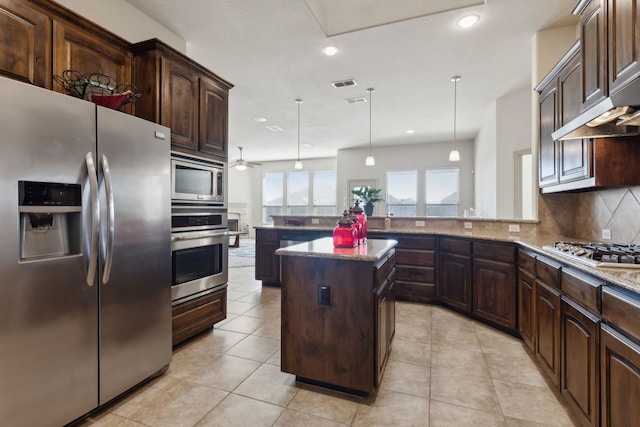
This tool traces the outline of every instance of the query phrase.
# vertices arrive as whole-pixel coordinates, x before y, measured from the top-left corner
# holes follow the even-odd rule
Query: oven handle
[[[198,233],[183,235],[171,235],[171,241],[179,241],[192,240],[204,238],[215,237],[220,237],[228,235],[228,229],[224,229],[223,231],[217,231],[205,233]]]

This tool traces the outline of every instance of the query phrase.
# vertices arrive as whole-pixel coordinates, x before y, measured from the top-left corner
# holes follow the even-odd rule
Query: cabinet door
[[[255,279],[270,283],[280,283],[280,263],[279,256],[275,255],[275,251],[279,248],[278,230],[261,230],[259,228],[256,232],[256,254]]]
[[[389,323],[389,302],[386,293],[378,297],[377,312],[377,344],[376,348],[377,354],[377,373],[376,384],[380,383],[386,365],[387,355],[389,351],[388,329]]]
[[[551,84],[540,94],[539,123],[540,128],[539,155],[539,186],[541,187],[558,183],[557,150],[557,145],[552,137],[552,133],[557,129],[557,99],[557,85]]]
[[[640,405],[638,405],[638,396],[640,396],[640,345],[606,325],[601,324],[601,358],[600,362],[601,382],[600,396],[601,400],[601,427],[623,427],[640,425]]]
[[[0,0],[0,74],[21,81],[50,89],[52,84],[51,71],[51,21],[45,14],[41,13],[29,2],[22,0]]]
[[[559,181],[562,183],[591,177],[593,169],[592,165],[593,161],[592,151],[593,141],[590,139],[577,139],[575,140],[568,140],[558,141],[559,151]]]
[[[637,0],[608,0],[608,45],[609,61],[609,92],[613,93],[632,79],[640,74],[640,19]]]
[[[581,79],[580,72],[582,68],[578,51],[577,50],[563,67],[558,76],[558,124],[558,128],[563,126],[578,116],[581,111],[581,103],[580,95]]]
[[[189,67],[178,62],[163,58],[163,74],[161,101],[161,124],[171,128],[171,141],[172,145],[196,151],[198,147],[198,75],[196,71]]]
[[[560,305],[561,301],[560,292],[537,279],[534,290],[535,294],[535,305],[536,313],[535,334],[536,356],[541,363],[542,367],[555,384],[559,386],[560,380],[560,323],[561,309]]]
[[[518,276],[518,330],[526,345],[533,351],[535,350],[534,343],[535,331],[534,314],[535,316],[534,294],[535,278],[523,269],[519,269]]]
[[[445,253],[440,254],[438,289],[441,300],[446,304],[464,311],[470,313],[472,304],[471,293],[471,282],[472,278],[471,263],[471,258],[467,256]]]
[[[473,313],[480,317],[497,324],[513,330],[516,330],[516,269],[515,265],[505,263],[474,258],[473,263]]]
[[[581,104],[581,110],[585,111],[589,106],[593,105],[604,98],[608,93],[607,80],[607,35],[605,6],[607,0],[592,0],[581,15],[580,25],[581,41],[582,75],[582,90],[578,92],[582,94]]]
[[[228,109],[228,91],[212,80],[205,78],[200,78],[199,135],[199,150],[213,155],[223,161],[227,161]]]
[[[67,22],[54,21],[53,25],[54,51],[53,63],[54,67],[53,75],[61,75],[64,70],[71,69],[88,76],[94,73],[102,73],[114,78],[119,84],[132,82],[132,56],[125,47],[114,43],[112,39],[104,38]],[[64,92],[63,88],[55,83],[54,90]],[[130,113],[131,105],[127,105],[122,109]]]
[[[569,404],[585,426],[598,426],[599,416],[599,319],[582,307],[570,299],[562,297],[562,306],[561,387],[562,393]]]

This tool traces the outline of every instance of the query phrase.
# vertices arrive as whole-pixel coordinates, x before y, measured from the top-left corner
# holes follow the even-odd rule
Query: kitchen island
[[[395,241],[370,239],[363,245],[350,249],[334,248],[332,238],[324,238],[279,249],[275,253],[281,257],[282,282],[281,370],[296,375],[298,381],[308,382],[358,394],[371,393],[380,383],[390,351],[395,329],[395,300],[394,296],[395,266]]]

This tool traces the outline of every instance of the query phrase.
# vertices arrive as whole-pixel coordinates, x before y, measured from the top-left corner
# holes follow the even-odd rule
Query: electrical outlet
[[[318,304],[326,305],[330,305],[330,287],[328,286],[322,285],[318,285]]]
[[[611,240],[611,233],[610,229],[602,229],[602,234],[601,236],[603,240]]]
[[[415,226],[418,227],[425,227],[425,221],[421,220],[416,220],[415,222]]]
[[[319,224],[319,219],[317,218],[312,218],[311,221],[311,223],[315,225]]]
[[[472,222],[464,222],[464,228],[467,229],[472,229]]]
[[[509,224],[508,228],[509,232],[520,232],[520,228],[519,224]]]

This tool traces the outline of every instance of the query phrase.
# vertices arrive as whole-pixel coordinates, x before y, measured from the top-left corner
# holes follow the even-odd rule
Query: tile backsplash
[[[602,241],[602,229],[608,229],[611,233],[611,241],[617,243],[631,243],[640,244],[640,186],[634,187],[618,188],[571,194],[556,194],[539,196],[539,219],[546,234],[558,234],[591,241]]]

